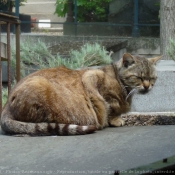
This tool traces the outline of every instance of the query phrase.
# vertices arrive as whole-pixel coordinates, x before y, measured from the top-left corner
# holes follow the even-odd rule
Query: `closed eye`
[[[141,77],[137,76],[135,76],[136,78],[141,80],[141,81],[145,80]]]
[[[146,80],[149,81],[154,81],[158,78],[154,77],[150,78],[152,77],[142,77],[136,76],[138,80],[139,79],[142,81]]]
[[[153,77],[148,80],[150,81],[156,81],[157,77]]]

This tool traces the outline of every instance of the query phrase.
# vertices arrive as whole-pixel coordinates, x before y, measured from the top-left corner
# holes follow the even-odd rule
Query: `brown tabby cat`
[[[133,56],[126,52],[121,60],[113,64],[96,69],[71,70],[65,67],[52,68],[38,71],[21,80],[12,91],[6,104],[2,112],[1,119],[1,126],[3,131],[8,134],[25,134],[34,136],[35,135],[74,135],[91,133],[98,129],[101,129],[107,126],[123,126],[124,122],[120,116],[120,115],[129,111],[131,102],[131,95],[136,91],[148,92],[153,86],[156,80],[156,76],[155,63],[161,58],[159,57],[148,59],[138,56]]]

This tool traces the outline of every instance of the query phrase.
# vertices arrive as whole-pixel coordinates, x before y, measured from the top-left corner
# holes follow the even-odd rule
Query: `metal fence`
[[[156,4],[159,0],[154,1],[148,0],[125,0],[126,4],[125,5],[121,7],[119,11],[115,13],[111,13],[108,15],[109,20],[106,22],[79,22],[78,18],[79,8],[77,5],[78,0],[71,0],[68,2],[73,4],[73,9],[69,8],[66,22],[59,22],[53,21],[48,23],[52,25],[58,24],[62,24],[63,26],[63,34],[66,35],[117,35],[121,36],[122,35],[135,37],[142,36],[159,36],[159,27],[160,25],[158,16],[159,12],[158,8]],[[15,0],[16,6],[15,15],[19,17],[19,0]],[[21,24],[28,24],[32,21],[21,20]],[[152,6],[154,6],[154,2],[155,3],[155,7],[149,7],[152,2]],[[40,23],[38,22],[32,22],[33,23]],[[48,22],[44,22],[42,23],[46,23]],[[94,31],[97,30],[96,32]]]

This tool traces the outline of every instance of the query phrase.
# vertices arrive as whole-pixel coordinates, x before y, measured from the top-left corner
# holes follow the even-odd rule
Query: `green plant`
[[[56,5],[55,14],[56,14],[61,17],[65,17],[66,14],[68,9],[68,0],[58,0],[56,1]]]
[[[72,63],[70,64],[71,68],[80,68],[84,67],[97,66],[105,64],[109,64],[112,61],[110,56],[108,52],[104,47],[97,43],[92,44],[86,43],[85,45],[81,47],[80,51],[74,50],[73,49],[70,53],[70,60]]]
[[[25,2],[26,4],[27,0],[20,0],[19,3],[20,7],[21,6],[25,5],[23,3]],[[10,0],[10,5],[11,7],[15,7],[15,1],[12,1]]]
[[[37,42],[33,42],[33,41],[29,39],[20,44],[21,50],[20,54],[21,58],[21,73],[22,77],[26,76],[26,74],[28,74],[37,70],[40,69],[44,68],[49,67],[48,63],[49,61],[49,64],[51,59],[53,61],[55,58],[55,56],[54,56],[49,52],[47,47],[44,43],[39,40]],[[12,67],[15,67],[16,63],[15,57],[16,57],[15,49],[12,49]],[[58,66],[56,63],[55,66]]]
[[[175,39],[170,39],[169,43],[170,41],[170,45],[167,49],[167,51],[171,59],[172,58],[175,62]]]
[[[2,106],[4,106],[7,101],[8,97],[8,88],[4,87],[2,87]],[[16,83],[15,79],[12,83],[11,88],[13,88]]]
[[[11,5],[13,7],[15,7],[15,1],[9,0],[0,0],[0,4],[6,5],[4,4]],[[19,3],[20,6],[25,5],[23,3],[28,1],[26,0],[21,0],[19,1],[20,5]]]
[[[0,0],[0,9],[6,11],[12,12],[13,10],[12,11],[13,7],[15,7],[15,1],[9,0]],[[20,0],[19,3],[20,7],[21,6],[25,5],[23,3],[28,1],[26,0]]]
[[[8,88],[4,88],[3,86],[2,91],[2,106],[4,106],[8,98]]]
[[[20,52],[21,58],[21,73],[22,77],[26,76],[26,74],[28,74],[39,69],[55,67],[62,65],[64,65],[70,68],[75,69],[81,68],[83,67],[96,66],[105,64],[109,64],[111,62],[111,58],[109,53],[108,52],[104,47],[97,43],[93,44],[87,43],[81,47],[79,51],[77,50],[71,50],[70,53],[70,57],[68,58],[62,58],[58,52],[57,55],[52,55],[45,43],[39,40],[37,42],[33,42],[33,41],[29,39],[22,43],[21,44],[21,54]],[[12,49],[12,67],[15,67],[15,49]]]
[[[0,10],[7,11],[9,8],[10,4],[10,0],[0,0]]]
[[[83,0],[77,0],[77,6],[78,10],[77,17],[79,22],[103,22],[107,21],[108,17],[108,15],[109,3],[114,0],[95,0],[91,1]],[[55,15],[56,14],[61,17],[65,16],[68,11],[69,0],[57,0],[56,3]]]
[[[44,32],[47,33],[50,31],[47,29],[45,29]]]

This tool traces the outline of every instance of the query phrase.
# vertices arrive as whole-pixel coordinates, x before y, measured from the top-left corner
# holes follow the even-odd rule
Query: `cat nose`
[[[148,80],[144,80],[143,85],[144,89],[147,90],[148,90],[150,86],[150,82]]]
[[[147,90],[149,89],[149,86],[144,86],[144,89]]]

